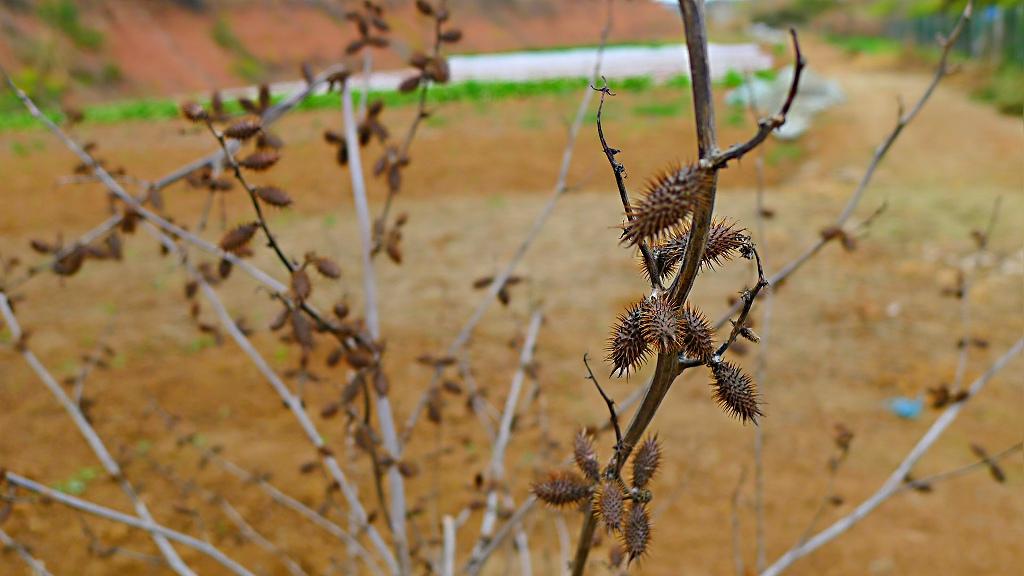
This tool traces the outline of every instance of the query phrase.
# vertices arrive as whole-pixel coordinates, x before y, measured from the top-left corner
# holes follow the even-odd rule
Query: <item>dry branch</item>
[[[374,341],[379,341],[381,337],[379,319],[378,296],[373,258],[372,224],[367,199],[365,179],[363,175],[360,149],[350,87],[346,84],[342,93],[345,136],[345,145],[347,150],[353,197],[357,214],[362,251],[365,312],[367,326]],[[411,571],[406,528],[407,507],[405,497],[404,479],[397,466],[390,466],[387,471],[391,507],[389,515],[391,532],[402,574]],[[375,406],[384,448],[397,461],[401,455],[401,445],[396,431],[395,420],[387,392],[377,389]]]
[[[196,283],[211,306],[224,328],[248,357],[296,419],[308,440],[316,450],[332,480],[337,484],[350,508],[360,528],[365,530],[374,546],[395,574],[399,572],[398,567],[385,542],[376,529],[366,521],[368,516],[358,496],[356,488],[348,479],[314,423],[307,413],[300,397],[293,393],[270,366],[237,325],[215,291],[198,271],[188,262],[186,253],[171,240],[152,226],[147,227],[168,250],[179,253],[182,264]]]
[[[132,503],[137,515],[144,521],[150,522],[154,521],[147,507],[124,474],[120,466],[113,457],[78,405],[68,396],[46,368],[23,340],[23,332],[17,320],[6,294],[0,291],[0,311],[10,331],[13,340],[20,353],[45,386],[67,413],[110,477],[115,480]],[[152,538],[172,569],[182,575],[192,575],[192,572],[165,538],[159,534],[153,533]]]

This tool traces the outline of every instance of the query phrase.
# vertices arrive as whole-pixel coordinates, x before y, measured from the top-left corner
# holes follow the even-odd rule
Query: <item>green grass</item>
[[[765,156],[767,164],[773,167],[787,161],[794,161],[800,159],[804,153],[802,146],[798,143],[782,142],[778,142],[768,148]]]
[[[1024,115],[1024,71],[1011,65],[1006,65],[993,73],[983,86],[974,93],[975,97],[981,100],[992,104],[1002,113],[1015,116]]]
[[[655,102],[638,105],[633,108],[633,113],[642,117],[672,117],[682,115],[684,111],[684,106],[682,101],[675,102]]]
[[[431,104],[463,102],[486,104],[495,101],[577,93],[590,84],[588,78],[556,78],[522,82],[510,81],[470,81],[430,87],[427,100]],[[179,117],[179,102],[168,99],[147,99],[95,105],[84,109],[84,123],[107,124],[128,121],[144,121],[173,119]],[[608,81],[610,87],[615,93],[634,94],[649,92],[657,85],[649,75]],[[0,132],[29,129],[39,124],[27,112],[19,111],[0,113]],[[370,98],[381,99],[388,108],[415,105],[418,101],[418,93],[400,93],[393,91],[373,91]],[[312,95],[297,107],[303,110],[313,110],[338,107],[340,102],[338,93]],[[649,116],[664,116],[676,114],[676,106],[683,107],[682,103],[670,105],[650,104],[637,106],[636,113]],[[689,88],[689,80],[684,75],[667,80],[665,86],[678,89]],[[236,101],[225,102],[226,110],[235,114],[243,111]],[[58,111],[49,111],[48,116],[57,122],[63,118]],[[281,97],[274,97],[275,103]]]
[[[51,26],[59,30],[74,42],[79,48],[95,51],[102,46],[104,38],[102,33],[85,25],[81,22],[79,10],[74,0],[47,0],[39,5],[37,12],[41,19]]]
[[[869,36],[855,36],[827,35],[826,40],[830,43],[840,48],[850,54],[885,55],[899,53],[902,49],[902,45],[898,41],[888,38]]]

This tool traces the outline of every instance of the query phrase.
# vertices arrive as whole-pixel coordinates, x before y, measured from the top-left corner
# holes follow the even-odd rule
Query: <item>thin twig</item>
[[[917,490],[932,487],[935,483],[949,480],[966,475],[976,470],[983,468],[990,469],[992,465],[1001,461],[1006,458],[1024,450],[1024,443],[1019,442],[998,453],[966,465],[943,472],[905,482],[901,490]]]
[[[796,30],[792,28],[789,31],[791,36],[794,52],[794,60],[793,77],[785,100],[779,111],[775,115],[758,121],[758,131],[751,139],[743,143],[731,146],[727,150],[715,153],[711,158],[711,164],[716,168],[725,167],[728,162],[742,158],[745,154],[756,148],[775,130],[783,125],[798,92],[799,82],[806,63],[801,51]]]
[[[586,379],[591,380],[594,384],[602,398],[605,402],[609,411],[609,420],[615,433],[616,439],[616,452],[622,442],[622,434],[619,424],[615,402],[607,395],[594,375],[588,363],[589,354],[584,354],[583,361],[588,373]]]
[[[2,479],[8,484],[37,494],[66,506],[109,520],[149,532],[153,537],[176,542],[206,555],[237,576],[254,576],[254,574],[209,543],[158,524],[148,519],[142,519],[60,492],[21,475],[8,471]]]
[[[616,155],[622,151],[610,147],[607,143],[603,127],[602,118],[603,106],[606,95],[615,96],[607,86],[607,81],[602,77],[604,84],[601,88],[590,86],[594,90],[599,91],[601,95],[596,115],[596,125],[601,146],[612,169],[627,221],[633,221],[635,217],[632,210],[628,191],[624,181],[625,167],[616,159]],[[638,245],[644,261],[645,269],[651,280],[652,288],[661,289],[661,273],[656,260],[646,241],[640,241]]]
[[[532,362],[537,339],[544,314],[538,310],[534,312],[527,330],[517,369],[511,382],[488,469],[490,488],[487,495],[485,511],[478,541],[474,548],[470,562],[477,558],[492,536],[497,522],[498,510],[498,488],[505,476],[504,458],[512,433],[512,424],[518,405],[522,385]]]
[[[12,538],[2,529],[0,529],[0,544],[3,544],[4,548],[14,550],[17,555],[25,562],[36,576],[53,576],[46,568],[44,563],[33,556],[27,548]]]

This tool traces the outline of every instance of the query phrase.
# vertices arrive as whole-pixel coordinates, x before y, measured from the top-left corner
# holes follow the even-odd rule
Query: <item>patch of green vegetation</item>
[[[974,96],[981,100],[992,104],[1002,113],[1015,116],[1021,116],[1024,112],[1024,70],[1011,65],[1006,65],[998,70],[985,82],[984,86],[975,92]]]
[[[835,45],[849,54],[856,55],[862,54],[873,55],[885,55],[898,53],[902,50],[902,46],[898,41],[888,38],[869,36],[861,36],[827,35],[826,40],[831,44]]]
[[[94,51],[100,48],[104,40],[103,34],[97,30],[91,28],[82,23],[78,7],[74,0],[48,0],[41,3],[37,10],[38,15],[44,22],[57,29],[71,39],[74,44],[80,48]]]
[[[740,72],[734,69],[729,69],[722,78],[719,79],[718,84],[728,89],[734,89],[744,84],[745,80],[744,75]]]
[[[235,60],[232,65],[233,72],[238,76],[250,82],[257,82],[266,76],[266,69],[263,63],[248,50],[234,32],[226,18],[218,17],[211,31],[212,38],[217,45],[234,56]]]
[[[251,55],[238,57],[231,67],[235,74],[249,82],[256,83],[266,77],[266,68],[262,62]]]
[[[770,166],[776,166],[784,162],[799,160],[803,156],[804,151],[801,145],[797,143],[783,142],[779,142],[769,147],[765,155],[766,162]]]
[[[140,456],[144,456],[149,453],[152,448],[153,444],[151,440],[145,439],[141,439],[136,443],[135,450],[136,454]]]
[[[542,117],[537,114],[531,114],[522,118],[519,123],[521,128],[529,130],[543,128],[545,123]]]
[[[671,88],[689,88],[691,85],[690,78],[685,75],[676,75],[668,80],[665,85]]]
[[[727,125],[736,127],[743,126],[747,121],[746,109],[743,105],[735,104],[728,107],[725,118]]]
[[[215,22],[211,32],[212,38],[216,44],[225,50],[232,52],[245,51],[244,46],[235,34],[228,21],[222,17],[218,17]]]
[[[683,114],[683,102],[655,102],[639,105],[633,108],[633,113],[639,116],[646,117],[671,117]]]
[[[483,82],[474,80],[431,87],[428,93],[428,103],[433,104],[468,102],[485,104],[508,99],[523,99],[540,96],[554,96],[577,93],[589,85],[590,79],[580,77],[547,79],[522,82],[512,81]],[[103,104],[87,107],[84,111],[84,123],[106,124],[134,120],[162,120],[179,118],[179,102],[163,99],[148,99]],[[653,79],[647,75],[610,81],[608,86],[615,92],[625,94],[638,94],[648,92],[656,86]],[[416,105],[420,96],[416,93],[401,93],[394,91],[371,91],[370,98],[381,99],[388,108]],[[18,111],[0,114],[0,131],[19,130],[37,126],[37,121],[26,112]],[[298,105],[299,110],[312,110],[338,107],[341,99],[337,93],[325,93],[311,96]],[[665,83],[668,87],[681,89],[689,86],[689,78],[678,76]],[[242,113],[242,107],[235,101],[225,102],[225,110],[230,113]],[[47,115],[56,122],[63,120],[60,112],[50,111]],[[271,102],[279,102],[282,96],[275,96]]]
[[[187,344],[186,349],[188,353],[197,353],[209,348],[212,348],[216,346],[216,339],[212,336],[207,334],[203,334],[196,337]]]
[[[88,487],[89,483],[99,477],[99,469],[89,466],[81,468],[68,478],[54,486],[55,489],[61,492],[72,495],[80,495],[84,493]]]

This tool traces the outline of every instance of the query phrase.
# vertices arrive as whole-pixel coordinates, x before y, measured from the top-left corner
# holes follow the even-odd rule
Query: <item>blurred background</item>
[[[849,512],[883,482],[936,416],[928,391],[954,381],[961,346],[968,346],[967,383],[1024,332],[1024,2],[981,1],[951,54],[953,69],[877,170],[853,219],[856,241],[831,244],[776,291],[769,318],[755,306],[754,329],[768,332],[763,346],[737,344],[737,361],[758,375],[763,398],[765,548],[769,563],[795,543],[812,523],[819,529]],[[228,497],[261,532],[313,574],[345,573],[344,547],[270,504],[262,493],[205,462],[203,451],[212,447],[340,523],[345,519],[298,427],[235,345],[199,328],[191,315],[179,265],[145,234],[125,238],[122,261],[89,261],[74,278],[42,273],[21,285],[23,270],[46,260],[30,244],[70,241],[109,217],[111,206],[102,188],[6,89],[0,94],[0,284],[13,292],[33,350],[71,393],[81,376],[83,407],[161,522],[209,540],[264,574],[287,574],[279,557],[243,539],[202,490]],[[407,213],[400,259],[378,258],[382,328],[397,419],[406,420],[433,373],[416,358],[445,350],[484,295],[477,281],[501,270],[551,197],[572,121],[593,69],[608,4],[597,0],[450,0],[447,5],[462,38],[446,47],[451,81],[431,87],[395,211]],[[265,84],[274,103],[304,86],[303,74],[343,62],[362,70],[362,54],[346,54],[359,35],[346,13],[362,3],[308,0],[0,0],[0,63],[26,92],[135,190],[217,148],[210,135],[179,118],[182,101],[221,99],[233,114]],[[721,173],[717,211],[750,229],[771,273],[802,253],[840,213],[896,119],[929,87],[939,55],[935,37],[950,31],[964,3],[934,0],[770,0],[708,2],[710,53],[720,144],[744,141],[757,129],[752,108],[773,113],[789,87],[793,54],[785,28],[796,26],[809,66],[787,125],[754,154]],[[530,388],[507,457],[509,493],[518,504],[528,495],[530,482],[568,454],[575,429],[604,422],[607,409],[584,376],[581,357],[588,352],[608,394],[622,400],[645,381],[651,368],[628,378],[605,378],[604,345],[617,313],[646,292],[635,255],[617,243],[623,210],[594,128],[596,97],[585,113],[563,195],[516,273],[522,279],[485,315],[468,349],[476,386],[500,409],[532,309],[545,311]],[[721,415],[700,372],[680,379],[654,423],[666,453],[652,505],[655,533],[651,552],[630,574],[727,574],[743,559],[742,573],[756,574],[753,429]],[[1006,482],[996,482],[983,471],[897,496],[850,532],[790,568],[792,574],[1012,574],[1024,563],[1024,475],[1019,451],[1005,462]],[[616,95],[605,102],[604,127],[635,195],[660,169],[698,157],[681,21],[673,1],[616,0],[602,70]],[[363,304],[359,240],[348,175],[323,133],[342,130],[339,94],[320,90],[275,125],[283,158],[264,180],[287,190],[295,204],[268,212],[269,223],[291,253],[329,255],[342,266],[341,280],[318,283],[312,299],[326,309],[341,299],[357,312]],[[15,350],[9,330],[0,330],[0,466],[77,496],[129,510],[61,409]],[[420,425],[406,452],[419,469],[408,482],[425,546],[431,544],[439,515],[474,510],[459,535],[459,558],[468,554],[478,530],[480,484],[491,451],[475,417],[454,387],[440,399],[444,417]],[[149,539],[124,527],[50,505],[20,503],[0,518],[0,526],[59,574],[168,574]],[[251,338],[278,372],[288,375],[365,495],[373,492],[370,465],[347,438],[343,421],[320,413],[337,398],[344,369],[325,367],[330,348],[318,346],[309,362],[318,378],[295,375],[300,353],[267,329],[278,311],[265,292],[237,272],[217,286],[233,316],[256,330]],[[971,443],[997,453],[1020,442],[1023,381],[1017,359],[969,407],[913,472],[925,477],[975,462]],[[409,0],[384,1],[390,45],[372,50],[373,74],[352,80],[384,105],[380,121],[399,139],[416,116],[419,94],[398,91],[414,53],[431,51],[432,25]],[[211,243],[252,214],[243,190],[211,194],[181,181],[161,192],[160,211],[191,227],[201,218]],[[538,509],[527,522],[536,574],[559,574],[560,537],[576,538],[579,514]],[[753,278],[751,264],[741,260],[700,276],[692,299],[714,319]],[[840,470],[831,474],[837,424],[855,433]],[[387,179],[370,178],[369,197],[374,214],[387,198]],[[607,537],[593,553],[592,574],[610,573]],[[966,273],[971,279],[969,326],[955,296]],[[0,552],[0,574],[28,573],[16,554]],[[487,573],[518,569],[514,554],[500,551]],[[276,272],[274,256],[256,242],[253,263]],[[979,252],[971,233],[986,229],[997,210],[990,244]],[[208,559],[186,553],[202,574],[222,573]],[[385,145],[370,142],[364,155],[368,170]]]

